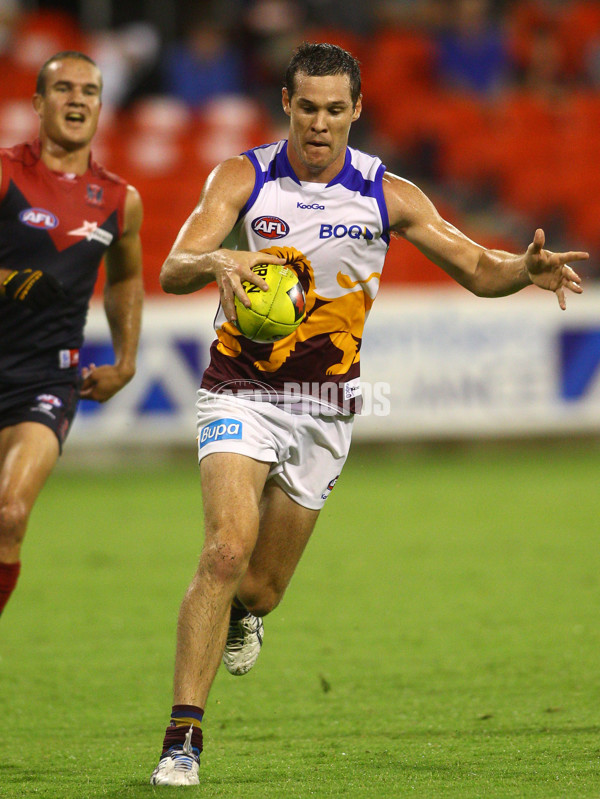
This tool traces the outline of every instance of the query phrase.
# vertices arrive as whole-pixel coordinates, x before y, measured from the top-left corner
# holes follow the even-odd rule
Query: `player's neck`
[[[90,149],[89,143],[81,147],[69,150],[54,141],[42,139],[41,160],[51,171],[69,173],[79,175],[83,175],[87,170],[89,165]]]
[[[302,182],[327,184],[333,180],[344,167],[346,154],[346,150],[333,162],[322,169],[312,169],[301,161],[294,149],[293,145],[288,140],[287,154],[288,160],[297,178]]]

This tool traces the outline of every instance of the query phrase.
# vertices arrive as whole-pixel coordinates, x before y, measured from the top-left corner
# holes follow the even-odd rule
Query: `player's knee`
[[[256,616],[262,617],[267,615],[275,609],[279,603],[281,598],[274,595],[265,595],[261,597],[257,597],[255,601],[248,603],[244,603],[246,606],[249,612]]]
[[[236,582],[240,580],[246,569],[251,555],[251,550],[243,541],[229,540],[227,541],[220,541],[205,547],[202,553],[200,567],[204,572],[208,571],[213,578],[220,582]]]
[[[9,546],[19,544],[22,540],[24,536],[27,524],[29,513],[29,509],[25,503],[19,500],[10,498],[0,500],[0,543],[5,546]]]
[[[285,588],[280,589],[273,583],[255,583],[246,587],[244,591],[239,591],[238,596],[240,600],[250,613],[256,616],[264,616],[273,611],[279,604],[284,594]]]

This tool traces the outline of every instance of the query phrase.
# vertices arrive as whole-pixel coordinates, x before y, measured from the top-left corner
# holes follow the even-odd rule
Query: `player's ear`
[[[282,87],[282,104],[284,112],[289,116],[291,115],[290,100],[288,93],[287,87]]]
[[[36,114],[41,115],[41,106],[43,102],[43,96],[37,93],[35,93],[32,98],[32,104]]]
[[[360,117],[362,110],[362,94],[360,94],[357,101],[353,111],[352,122],[356,121]]]

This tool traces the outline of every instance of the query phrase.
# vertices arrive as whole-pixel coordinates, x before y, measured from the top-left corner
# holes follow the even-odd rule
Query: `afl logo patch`
[[[289,232],[289,225],[283,220],[274,216],[263,216],[253,220],[251,226],[253,231],[260,236],[266,239],[278,239],[286,236]]]
[[[49,211],[41,208],[30,208],[22,210],[19,214],[19,220],[26,225],[33,228],[42,229],[53,229],[57,227],[59,222],[56,216]]]

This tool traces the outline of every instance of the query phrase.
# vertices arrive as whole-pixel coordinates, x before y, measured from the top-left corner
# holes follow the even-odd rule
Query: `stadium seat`
[[[600,198],[595,194],[581,195],[579,205],[573,208],[568,220],[568,230],[570,239],[572,239],[574,248],[587,248],[593,253],[597,253],[600,249],[600,226],[598,222],[600,218]]]
[[[33,109],[30,100],[16,99],[0,101],[0,147],[10,147],[23,141],[31,140],[37,136],[39,128],[39,120]]]
[[[488,112],[485,105],[471,96],[455,92],[444,91],[433,96],[428,104],[421,109],[421,134],[429,141],[434,142],[437,154],[439,175],[443,178],[471,183],[478,186],[486,182],[489,178],[494,161]]]
[[[511,59],[518,71],[525,72],[530,62],[533,44],[536,33],[542,30],[550,31],[558,28],[557,10],[559,5],[552,7],[547,3],[540,0],[522,0],[509,5],[506,14],[506,26],[508,38],[508,47]]]
[[[18,22],[14,34],[14,42],[11,49],[13,61],[17,67],[27,71],[35,77],[41,65],[47,58],[60,51],[71,50],[86,51],[86,38],[74,17],[67,13],[56,9],[40,9],[23,13]]]
[[[137,101],[130,111],[131,124],[141,132],[146,132],[168,136],[177,136],[184,135],[192,119],[191,113],[187,105],[177,98],[166,95],[155,95],[146,97]]]
[[[424,108],[434,86],[435,50],[433,42],[425,35],[412,31],[394,29],[379,31],[373,36],[369,47],[365,52],[362,67],[364,92],[366,105],[377,126],[401,146],[412,139],[418,127],[419,111]]]
[[[208,103],[197,113],[194,137],[195,158],[203,169],[209,170],[224,159],[237,155],[249,148],[263,144],[271,139],[271,125],[269,116],[257,101],[244,95],[228,95],[216,98]]]
[[[35,87],[37,74],[29,69],[26,69],[17,64],[10,56],[0,56],[0,75],[5,76],[10,75],[10,79],[4,79],[0,80],[0,101],[5,100],[23,100],[29,97],[29,102],[35,91]]]
[[[600,2],[593,0],[580,1],[565,3],[560,13],[559,35],[563,43],[570,72],[575,75],[583,74],[585,67],[585,61],[590,46],[600,41]]]
[[[540,176],[545,175],[548,169],[559,162],[561,116],[554,104],[544,97],[528,91],[514,91],[502,98],[493,108],[491,121],[491,141],[493,145],[493,163],[503,199],[510,204],[514,201],[518,210],[536,212],[550,200],[548,193],[537,190],[539,206],[536,206],[536,190],[528,187],[531,177],[537,174],[535,185],[539,184]]]

